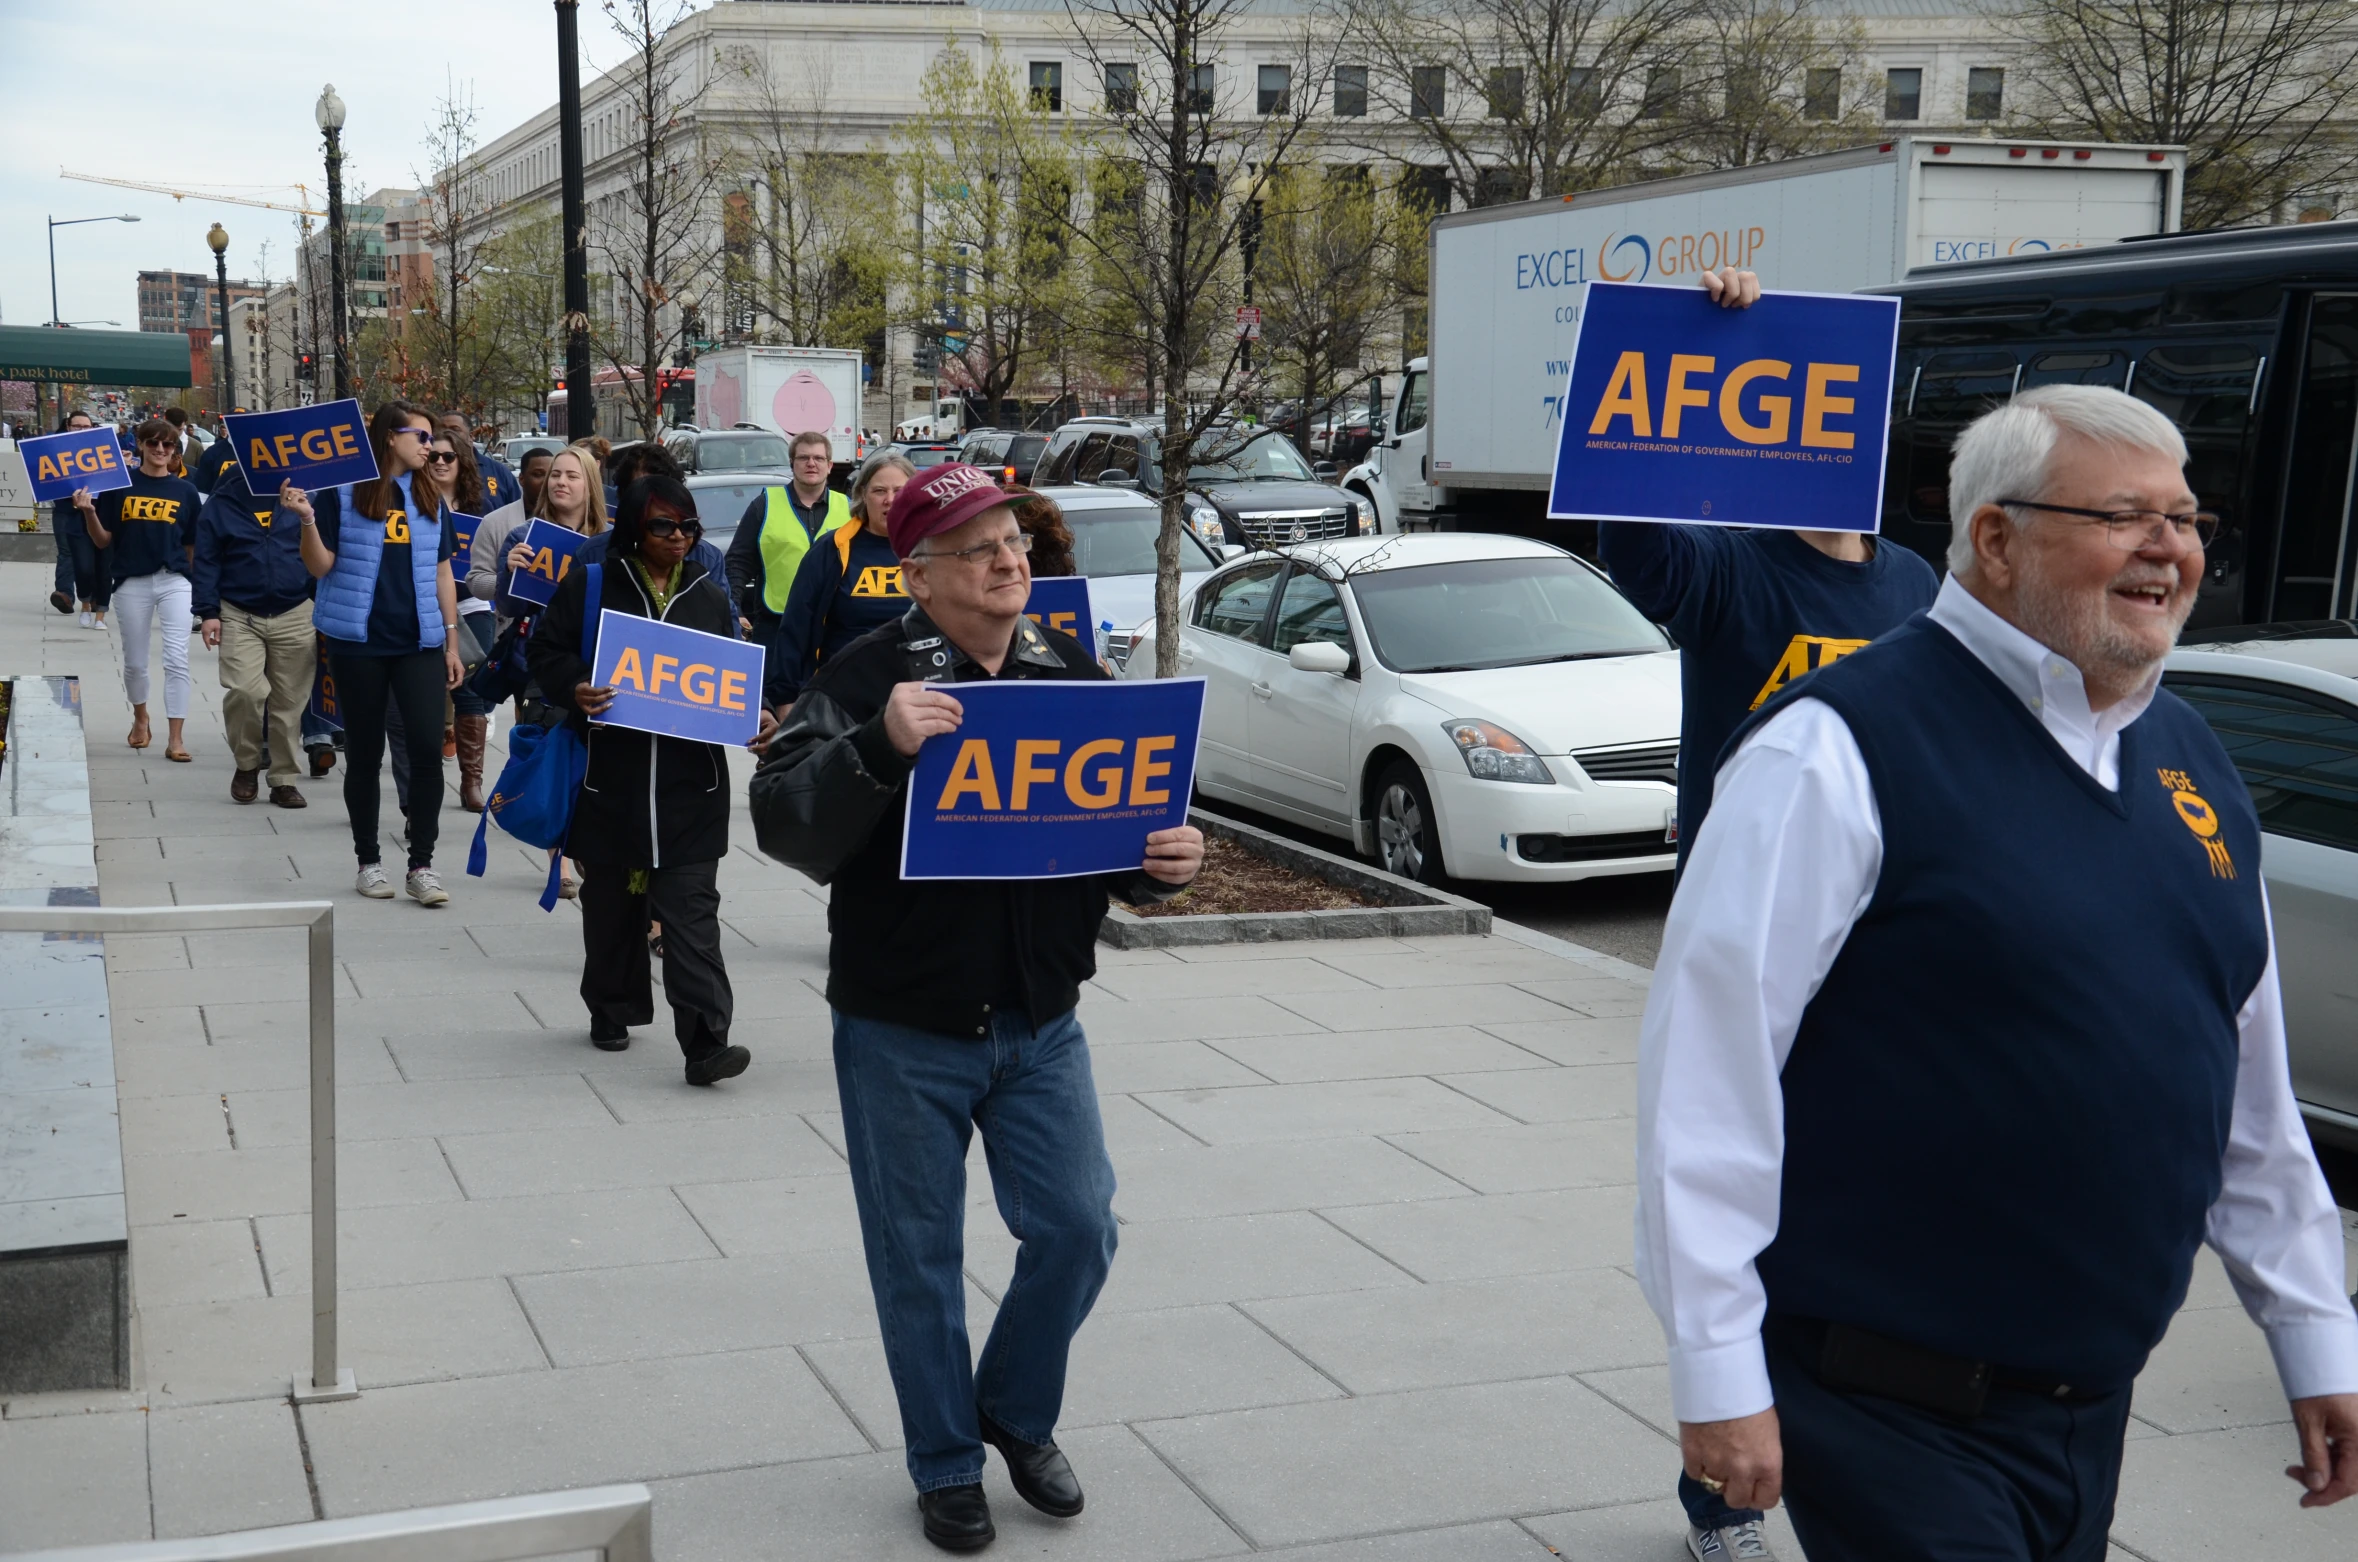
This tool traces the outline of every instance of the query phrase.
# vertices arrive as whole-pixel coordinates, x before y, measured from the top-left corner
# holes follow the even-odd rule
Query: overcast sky
[[[426,134],[448,82],[474,93],[479,143],[495,138],[556,100],[555,15],[549,0],[410,0],[388,5],[346,0],[206,0],[195,6],[132,5],[121,1],[0,0],[0,323],[41,324],[50,317],[46,219],[135,213],[138,224],[92,223],[56,230],[59,315],[71,321],[137,326],[136,272],[143,269],[213,270],[204,234],[218,220],[231,236],[231,277],[256,277],[264,239],[274,279],[290,271],[296,220],[291,214],[61,180],[59,168],[168,185],[309,186],[324,210],[322,143],[312,115],[321,86],[331,81],[346,104],[344,191],[353,201],[382,186],[411,186],[426,167]],[[623,48],[594,0],[584,0],[581,19],[584,79],[619,59]],[[295,203],[293,190],[234,192]]]

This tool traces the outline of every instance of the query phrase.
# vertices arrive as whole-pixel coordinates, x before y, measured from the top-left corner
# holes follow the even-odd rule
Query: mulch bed
[[[1385,904],[1352,890],[1301,873],[1265,859],[1225,838],[1207,838],[1204,865],[1195,883],[1179,896],[1157,905],[1129,908],[1142,917],[1150,917],[1359,909]]]

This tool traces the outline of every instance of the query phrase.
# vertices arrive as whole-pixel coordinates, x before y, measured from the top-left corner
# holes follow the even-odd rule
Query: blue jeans
[[[833,1017],[834,1054],[848,1154],[869,1274],[902,1421],[908,1470],[920,1492],[978,1482],[985,1464],[976,1408],[1025,1442],[1048,1443],[1060,1414],[1070,1342],[1088,1314],[1109,1270],[1117,1239],[1111,1204],[1114,1188],[1083,1031],[1070,1011],[1035,1029],[1020,1013],[995,1013],[989,1038],[973,1042],[838,1012]],[[978,1364],[970,1354],[962,1273],[966,1154],[973,1128],[981,1129],[998,1209],[1020,1251]]]

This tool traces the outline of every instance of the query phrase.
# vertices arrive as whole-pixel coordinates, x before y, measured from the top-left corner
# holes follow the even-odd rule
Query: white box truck
[[[1384,528],[1546,531],[1545,508],[1570,358],[1588,282],[1598,280],[1696,288],[1700,273],[1728,263],[1757,272],[1768,289],[1844,293],[1896,281],[1912,269],[2110,242],[2177,229],[2185,165],[2183,148],[1982,139],[1949,141],[1905,137],[1873,146],[1442,216],[1429,231],[1430,353],[1411,361],[1388,414],[1385,436],[1343,484],[1374,501]]]
[[[863,357],[857,350],[739,345],[701,353],[696,363],[695,422],[701,428],[759,427],[790,436],[817,429],[828,434],[833,442],[832,460],[840,467],[860,460]]]

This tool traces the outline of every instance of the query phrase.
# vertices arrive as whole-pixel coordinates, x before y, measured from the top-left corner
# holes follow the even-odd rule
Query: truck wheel
[[[1437,833],[1437,821],[1428,790],[1416,765],[1401,759],[1390,764],[1378,779],[1375,811],[1377,860],[1384,870],[1421,883],[1438,884],[1445,873]]]

